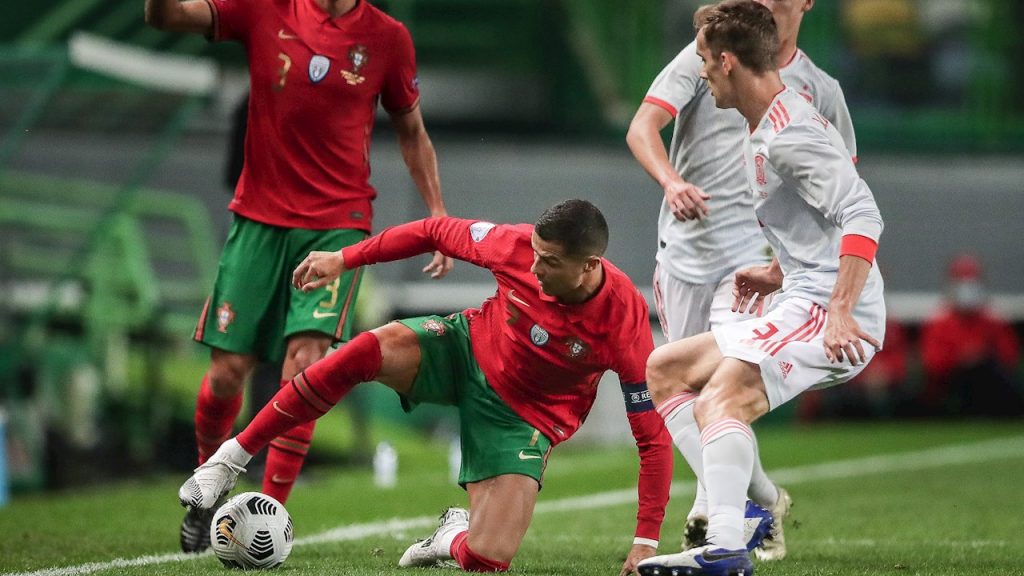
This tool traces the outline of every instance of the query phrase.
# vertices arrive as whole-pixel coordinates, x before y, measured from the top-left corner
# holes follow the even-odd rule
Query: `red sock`
[[[241,409],[243,396],[241,393],[233,396],[223,398],[215,396],[209,384],[209,376],[204,374],[197,399],[195,415],[195,432],[199,456],[199,464],[203,464],[219,447],[226,440],[230,437],[234,423]]]
[[[254,454],[265,447],[273,440],[296,426],[319,418],[333,407],[357,384],[373,380],[380,370],[382,359],[378,340],[372,333],[366,332],[357,336],[336,352],[315,363],[294,378],[275,395],[236,438],[245,451]]]
[[[268,451],[261,491],[284,504],[288,497],[301,470],[313,436],[316,419],[294,427],[271,442]],[[281,380],[281,388],[290,384],[290,380]]]
[[[473,572],[506,572],[509,568],[510,564],[487,558],[478,554],[469,548],[468,543],[468,531],[464,531],[455,537],[450,548],[450,554],[457,562],[463,570]]]

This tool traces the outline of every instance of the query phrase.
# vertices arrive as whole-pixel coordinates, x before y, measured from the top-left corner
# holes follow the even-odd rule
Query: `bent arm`
[[[213,16],[211,6],[204,0],[145,0],[145,22],[151,26],[160,30],[171,32],[197,33],[209,37],[213,35]]]
[[[660,134],[661,130],[671,122],[673,118],[669,112],[661,107],[644,101],[638,109],[629,127],[626,138],[627,144],[635,158],[648,174],[663,188],[675,180],[680,178],[670,161]]]

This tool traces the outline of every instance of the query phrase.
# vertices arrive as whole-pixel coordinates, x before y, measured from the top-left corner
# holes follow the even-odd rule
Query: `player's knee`
[[[248,375],[248,370],[246,366],[230,363],[216,362],[212,364],[208,373],[210,387],[214,395],[222,398],[237,395],[241,393],[246,379]]]
[[[685,367],[679,361],[677,356],[662,347],[656,349],[648,358],[646,368],[646,377],[648,388],[651,393],[653,402],[657,405],[678,393],[689,390],[689,376]]]
[[[703,390],[694,405],[694,417],[701,427],[726,418],[733,418],[749,424],[765,413],[768,407],[767,400],[762,393],[754,389],[738,385],[728,381],[717,380],[713,378]]]

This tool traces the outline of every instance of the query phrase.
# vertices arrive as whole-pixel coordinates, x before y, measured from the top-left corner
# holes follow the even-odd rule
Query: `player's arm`
[[[515,243],[515,234],[510,226],[500,226],[485,222],[447,217],[432,217],[387,228],[376,235],[335,252],[313,251],[293,271],[292,285],[306,292],[322,287],[332,282],[345,271],[361,266],[404,259],[418,255],[437,251],[448,257],[464,260],[482,267],[489,268],[506,261]]]
[[[883,222],[871,191],[857,173],[850,158],[831,144],[825,135],[809,124],[797,129],[783,131],[772,144],[770,159],[779,174],[797,184],[798,194],[828,220],[842,230],[838,279],[830,298],[824,338],[825,351],[830,361],[857,364],[865,361],[862,339],[880,350],[881,343],[861,329],[852,315],[873,264],[883,226]]]
[[[675,117],[668,104],[645,100],[640,106],[630,124],[626,138],[627,144],[637,161],[644,169],[663,189],[666,201],[674,216],[679,220],[698,219],[709,214],[705,202],[709,197],[699,188],[683,180],[671,163],[661,137],[661,132]]]
[[[396,131],[402,156],[417,189],[431,216],[446,216],[447,212],[443,201],[435,150],[424,125],[421,110],[418,104],[408,110],[391,114],[391,121]],[[442,278],[454,267],[452,260],[438,251],[431,262],[422,271],[431,274],[431,278]]]
[[[844,359],[854,365],[867,362],[862,340],[872,345],[877,349],[881,349],[881,343],[861,329],[854,319],[852,313],[867,279],[868,274],[872,265],[873,249],[869,253],[865,252],[855,253],[849,252],[841,255],[838,278],[831,295],[824,337],[825,353],[831,362],[843,362]]]
[[[638,505],[637,524],[633,544],[621,571],[622,576],[634,571],[637,563],[655,554],[668,501],[672,478],[673,450],[671,438],[660,415],[656,411],[645,381],[647,359],[653,349],[653,340],[648,318],[647,304],[638,293],[632,316],[631,328],[623,330],[620,363],[615,369],[619,376],[629,424],[639,452]]]
[[[213,17],[212,10],[206,0],[145,0],[145,22],[151,26],[160,30],[171,32],[198,33],[208,37],[213,35]]]

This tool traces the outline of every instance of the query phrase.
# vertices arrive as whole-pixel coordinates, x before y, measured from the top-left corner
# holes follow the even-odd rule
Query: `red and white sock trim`
[[[727,418],[715,422],[704,428],[701,433],[701,445],[705,446],[710,443],[725,435],[738,432],[743,434],[753,441],[753,433],[751,427],[739,420],[731,418]]]
[[[692,392],[686,392],[671,397],[667,400],[657,407],[657,411],[663,420],[668,420],[675,411],[688,405],[695,401],[699,395]]]

